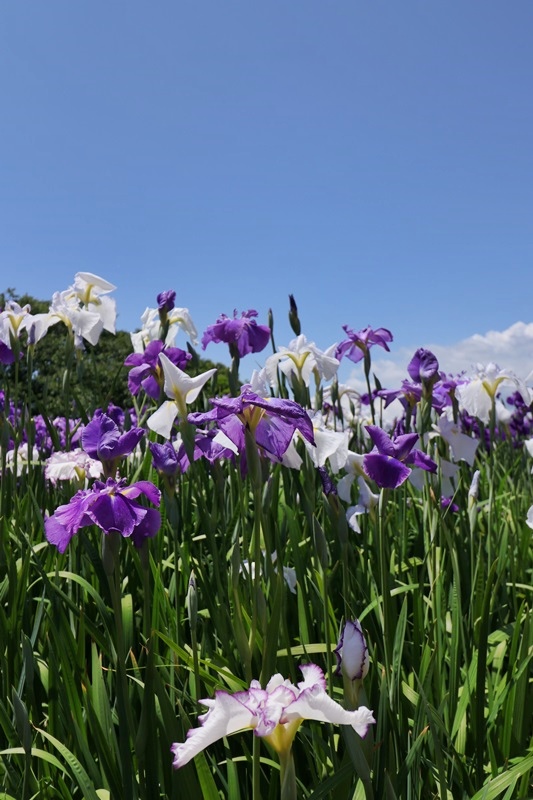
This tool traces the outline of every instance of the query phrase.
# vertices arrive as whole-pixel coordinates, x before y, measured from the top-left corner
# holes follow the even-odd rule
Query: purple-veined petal
[[[210,707],[208,712],[200,718],[202,723],[200,727],[192,728],[187,732],[187,740],[182,743],[174,743],[170,749],[174,756],[173,767],[178,768],[183,766],[207,747],[219,739],[255,725],[255,715],[235,696],[223,691],[216,691],[215,701],[200,701],[203,705],[208,704]],[[244,696],[248,693],[239,693]]]

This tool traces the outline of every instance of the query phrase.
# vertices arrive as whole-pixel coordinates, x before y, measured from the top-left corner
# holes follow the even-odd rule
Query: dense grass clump
[[[533,503],[532,460],[528,448],[533,420],[529,390],[511,374],[493,370],[459,380],[439,373],[426,351],[419,351],[396,398],[371,382],[370,346],[391,343],[387,330],[347,331],[349,345],[324,353],[299,336],[284,354],[266,357],[266,373],[242,388],[238,379],[241,350],[233,343],[227,395],[194,359],[178,375],[170,354],[150,372],[158,388],[140,385],[121,408],[113,404],[96,415],[77,381],[90,371],[90,353],[77,349],[67,325],[64,368],[60,371],[62,415],[48,414],[44,389],[32,395],[32,361],[40,351],[28,325],[5,339],[0,418],[0,797],[9,800],[40,798],[123,800],[163,798],[409,798],[529,798],[533,796],[533,561],[528,510]],[[174,769],[171,745],[184,742],[205,709],[200,700],[247,690],[254,678],[264,686],[278,672],[295,687],[302,679],[299,666],[313,663],[324,672],[327,694],[345,709],[371,708],[375,722],[362,739],[351,726],[305,717],[289,737],[283,715],[273,736],[255,736],[248,730],[219,736],[184,765]],[[360,621],[365,670],[350,675],[346,642],[338,675],[335,651],[346,621]],[[338,384],[335,367],[358,346],[369,392],[363,396]],[[53,538],[61,507],[75,508],[84,503],[64,548]],[[173,307],[166,294],[160,305],[160,334],[167,347]],[[173,403],[170,436],[161,436],[160,416]],[[224,341],[226,318],[220,318],[213,341]],[[125,526],[126,508],[136,518],[132,534]],[[256,325],[251,312],[230,324]],[[295,332],[300,334],[296,306],[291,311]],[[62,470],[52,468],[59,452],[63,454]]]

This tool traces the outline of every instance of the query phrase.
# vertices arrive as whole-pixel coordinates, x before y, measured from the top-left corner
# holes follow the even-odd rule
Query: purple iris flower
[[[175,306],[175,302],[176,292],[172,290],[162,292],[157,295],[158,311],[164,311],[167,313],[172,310]]]
[[[227,396],[210,400],[214,407],[210,412],[189,414],[188,420],[195,425],[213,422],[231,440],[240,454],[245,452],[245,429],[250,430],[258,447],[276,460],[281,460],[289,445],[296,430],[311,444],[315,444],[312,423],[306,411],[294,401],[277,398],[264,398],[252,391],[250,385],[246,384],[242,387],[240,396],[235,398]]]
[[[371,453],[365,455],[363,459],[363,466],[366,473],[379,486],[383,488],[396,488],[406,481],[412,471],[407,463],[434,473],[437,469],[435,462],[428,456],[419,450],[412,450],[419,437],[417,433],[397,435],[392,440],[387,433],[377,426],[370,425],[365,427],[375,446]]]
[[[176,449],[171,441],[167,441],[163,444],[149,442],[148,445],[152,455],[152,466],[160,473],[167,476],[173,476],[179,471],[179,463]]]
[[[412,380],[417,383],[426,384],[433,381],[439,377],[438,373],[439,365],[437,358],[431,351],[420,347],[415,353],[408,366],[407,370]]]
[[[152,465],[161,475],[173,478],[177,472],[185,473],[190,465],[190,460],[183,442],[176,448],[170,440],[162,444],[149,442],[149,447],[153,457]],[[211,464],[220,459],[234,459],[233,451],[221,444],[214,441],[217,431],[213,430],[204,431],[198,430],[195,437],[193,457],[195,461],[204,456]]]
[[[117,481],[109,477],[106,482],[96,481],[91,489],[77,491],[68,504],[59,506],[53,514],[45,520],[45,532],[48,542],[55,545],[60,553],[64,553],[71,539],[81,528],[95,524],[102,529],[105,535],[115,531],[127,538],[131,537],[136,547],[140,548],[146,538],[155,536],[160,527],[161,522],[159,510],[151,508],[145,508],[137,502],[137,498],[143,493],[152,504],[159,506],[161,493],[151,482],[141,481],[127,486],[125,479]]]
[[[15,357],[13,352],[9,346],[0,340],[0,363],[7,365],[14,363]]]
[[[241,318],[237,318],[237,310],[234,310],[233,320],[222,313],[214,325],[208,326],[202,338],[202,344],[204,351],[210,342],[223,342],[236,347],[239,356],[242,357],[248,354],[262,351],[266,346],[270,338],[270,327],[263,325],[258,325],[255,319],[259,314],[256,310],[242,311]]]
[[[166,347],[162,341],[154,340],[147,345],[143,353],[132,353],[125,359],[124,364],[132,367],[128,376],[128,387],[131,393],[135,396],[142,387],[147,395],[154,399],[159,400],[161,389],[164,383],[164,375],[159,360],[159,355],[163,352],[175,366],[182,370],[186,368],[188,361],[192,359],[192,355],[177,347]]]
[[[335,357],[340,360],[345,356],[355,363],[360,363],[372,345],[379,345],[387,351],[391,351],[387,344],[393,340],[392,334],[388,329],[382,328],[373,329],[369,326],[357,332],[353,332],[347,325],[343,325],[343,329],[349,338],[338,345],[335,353]]]
[[[83,449],[90,457],[101,461],[107,475],[111,475],[115,470],[119,460],[131,454],[146,431],[142,428],[132,428],[126,432],[122,433],[116,423],[99,409],[95,413],[90,423],[83,429],[81,437]]]
[[[460,510],[459,506],[454,502],[453,502],[452,498],[444,497],[444,495],[441,499],[440,504],[442,509],[445,510],[449,509],[450,512],[454,513],[458,513]]]

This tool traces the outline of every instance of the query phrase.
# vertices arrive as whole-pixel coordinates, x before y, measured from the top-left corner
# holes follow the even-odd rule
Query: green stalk
[[[297,800],[297,789],[295,768],[292,748],[279,752],[280,768],[280,777],[281,791],[280,796],[281,800]]]
[[[104,548],[103,559],[107,574],[115,624],[116,671],[117,677],[117,706],[119,725],[119,746],[124,794],[124,800],[137,800],[137,793],[133,778],[134,772],[134,767],[132,763],[132,744],[131,733],[134,729],[131,709],[128,692],[126,665],[126,652],[123,625],[120,565],[119,553],[121,541],[121,535],[117,532],[113,532],[104,536]],[[110,550],[106,554],[106,546]],[[112,563],[113,569],[108,571]]]

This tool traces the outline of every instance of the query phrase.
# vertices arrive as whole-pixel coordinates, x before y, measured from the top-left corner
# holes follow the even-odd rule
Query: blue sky
[[[175,288],[178,304],[188,307],[200,331],[223,313],[255,307],[264,323],[270,306],[274,310],[277,344],[289,344],[288,293],[296,295],[304,332],[323,349],[344,337],[341,327],[387,326],[394,334],[393,357],[403,359],[419,345],[440,345],[449,356],[462,352],[475,361],[477,341],[491,355],[491,330],[507,357],[533,363],[532,265],[533,261],[533,2],[525,0],[504,4],[441,0],[405,3],[352,0],[253,3],[247,0],[80,2],[3,2],[0,12],[0,86],[1,94],[0,285],[45,298],[70,284],[76,271],[92,271],[115,283],[120,328],[135,329],[142,312],[162,289]],[[222,353],[212,344],[205,354],[218,359]]]

